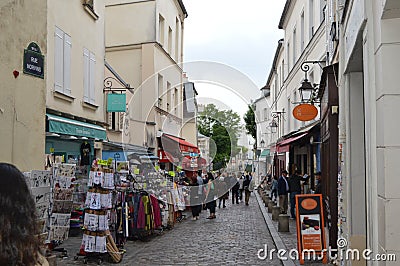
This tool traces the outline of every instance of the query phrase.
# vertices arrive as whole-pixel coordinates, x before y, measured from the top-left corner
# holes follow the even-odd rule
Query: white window
[[[305,44],[304,44],[305,28],[304,11],[301,14],[301,27],[300,31],[301,29],[300,38],[300,46],[301,52],[303,52]]]
[[[288,67],[288,76],[289,74],[291,69],[290,66],[291,68],[290,63],[290,44],[288,40],[287,47],[287,59],[288,65],[287,63]]]
[[[163,95],[164,91],[163,84],[164,86],[163,76],[159,75],[158,76],[158,106],[159,108],[163,108]]]
[[[268,121],[269,119],[269,108],[264,108],[264,121]]]
[[[57,27],[55,29],[55,49],[54,53],[55,57],[54,65],[55,67],[54,72],[55,70],[54,77],[54,85],[55,91],[70,95],[71,93],[70,81],[71,77],[71,50],[72,44],[70,36]]]
[[[309,3],[309,39],[311,40],[314,34],[314,0],[310,0]]]
[[[297,38],[296,29],[294,29],[293,34],[293,67],[296,63],[297,57],[297,53],[296,49],[297,45],[296,41],[297,43]]]
[[[179,101],[179,97],[178,90],[176,87],[174,90],[174,112],[176,116],[177,114],[178,107]]]
[[[320,21],[321,25],[324,20],[325,18],[325,9],[326,5],[325,1],[327,0],[320,0]]]
[[[173,42],[172,37],[172,30],[169,26],[168,29],[168,51],[171,56],[172,54],[172,40]]]
[[[172,104],[171,101],[171,85],[168,81],[167,84],[167,111],[170,112]]]
[[[176,62],[180,63],[179,62],[179,45],[180,41],[179,36],[180,27],[180,23],[178,18],[176,18],[175,33],[175,56]]]
[[[165,36],[165,20],[162,15],[159,15],[159,41],[162,46],[164,46]]]
[[[84,85],[84,102],[90,103],[93,104],[95,103],[95,66],[96,62],[94,53],[85,48],[84,49],[83,53],[84,59],[84,81],[83,79]]]

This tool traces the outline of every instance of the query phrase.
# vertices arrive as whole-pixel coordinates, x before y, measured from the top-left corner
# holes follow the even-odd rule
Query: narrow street
[[[280,261],[275,257],[273,261],[263,261],[258,259],[257,252],[267,244],[270,249],[275,247],[266,225],[254,194],[252,193],[249,206],[245,206],[243,202],[232,206],[230,200],[225,208],[217,209],[217,219],[207,220],[208,211],[201,211],[200,220],[192,221],[190,216],[185,220],[177,224],[172,230],[166,231],[160,236],[155,236],[146,242],[138,241],[128,241],[123,260],[119,265],[268,265],[281,265]],[[75,262],[74,257],[78,250],[81,242],[80,236],[67,239],[61,247],[67,248],[69,257],[64,259],[58,258],[57,265],[83,265],[82,256]],[[103,265],[110,265],[107,261]]]

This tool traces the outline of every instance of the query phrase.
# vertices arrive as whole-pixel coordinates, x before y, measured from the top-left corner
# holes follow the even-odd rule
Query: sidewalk
[[[265,221],[267,225],[276,247],[278,250],[282,249],[288,252],[293,249],[297,251],[297,240],[296,221],[291,219],[289,221],[289,232],[278,232],[278,222],[272,220],[272,214],[268,213],[268,209],[266,208],[262,199],[260,195],[256,189],[254,193]],[[287,254],[284,255],[289,258],[286,261],[282,260],[283,266],[289,266],[300,265],[299,260],[291,260]],[[319,266],[324,264],[320,262],[310,261],[305,261],[305,265]]]

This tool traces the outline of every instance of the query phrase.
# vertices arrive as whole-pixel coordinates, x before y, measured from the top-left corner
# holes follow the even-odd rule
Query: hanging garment
[[[159,205],[158,200],[155,196],[151,195],[150,197],[152,206],[153,208],[154,226],[154,228],[158,228],[162,226],[162,222],[160,206]]]

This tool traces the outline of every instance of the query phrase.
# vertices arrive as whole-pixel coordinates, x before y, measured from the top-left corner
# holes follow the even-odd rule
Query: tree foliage
[[[251,135],[254,139],[258,139],[256,138],[257,132],[257,130],[255,118],[255,114],[253,109],[251,105],[248,105],[248,110],[243,117],[245,122],[245,126],[247,134]]]
[[[219,110],[214,104],[205,105],[204,111],[199,114],[198,119],[198,129],[200,133],[211,138],[215,142],[217,151],[215,153],[215,157],[213,161],[214,169],[215,171],[225,166],[231,155],[237,153],[237,143],[239,135],[240,123],[240,116],[231,110]]]

